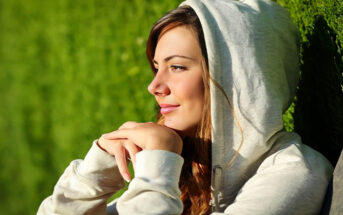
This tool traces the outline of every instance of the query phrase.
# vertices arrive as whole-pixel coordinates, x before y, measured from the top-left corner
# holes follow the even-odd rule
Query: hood
[[[298,79],[299,61],[298,34],[295,26],[292,22],[287,11],[275,2],[263,0],[187,0],[180,5],[188,5],[194,9],[200,20],[203,29],[207,51],[210,74],[214,80],[210,82],[212,129],[212,187],[215,197],[219,197],[227,202],[232,202],[242,184],[253,174],[275,142],[281,138],[300,138],[294,133],[285,132],[282,115],[289,106],[294,98]],[[219,84],[225,92],[231,104],[229,104],[220,88],[216,85]],[[219,189],[225,185],[225,193]]]

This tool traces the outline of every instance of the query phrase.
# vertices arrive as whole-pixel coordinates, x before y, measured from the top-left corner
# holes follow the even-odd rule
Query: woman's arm
[[[180,199],[180,191],[178,185],[179,178],[183,162],[183,158],[175,153],[159,150],[145,150],[137,154],[138,164],[136,168],[137,169],[135,177],[130,184],[128,189],[121,197],[114,200],[107,205],[107,213],[110,214],[163,214],[181,214],[183,210],[182,202]]]
[[[183,205],[180,198],[181,192],[179,189],[179,180],[182,167],[184,161],[182,157],[175,153],[162,150],[144,150],[136,154],[136,162],[135,177],[131,182],[127,190],[117,201],[116,206],[119,214],[128,215],[133,215],[138,214],[142,215],[163,214],[167,214],[171,215],[181,214],[183,210]]]
[[[51,214],[71,214],[75,215],[80,214],[106,214],[106,204],[109,197],[124,186],[124,182],[120,174],[114,157],[101,150],[97,145],[97,139],[93,143],[91,148],[84,160],[76,160],[72,161],[58,181],[54,188],[53,194],[45,199],[41,204],[37,213],[38,215]]]
[[[123,177],[128,173],[125,158],[129,154],[134,164],[135,170],[135,177],[130,184],[127,191],[113,204],[119,214],[145,214],[180,214],[183,210],[183,205],[180,198],[181,192],[178,185],[181,171],[183,163],[183,159],[180,155],[182,150],[182,140],[176,132],[166,127],[152,123],[144,123],[126,122],[118,130],[104,135],[99,139],[99,145],[110,154],[114,155],[118,164],[119,169]]]
[[[178,185],[183,162],[183,158],[180,156],[182,147],[182,140],[175,131],[165,127],[151,123],[143,123],[127,122],[118,130],[102,136],[99,140],[94,142],[92,147],[84,160],[77,160],[72,162],[56,184],[53,195],[44,200],[39,209],[38,214],[106,214],[106,209],[108,214],[180,214],[184,208],[180,199],[180,191]],[[126,162],[127,156],[130,156],[134,164],[135,170],[135,177],[130,184],[128,190],[113,204],[109,204],[108,208],[106,208],[107,199],[124,185],[122,177],[125,178],[128,173]]]

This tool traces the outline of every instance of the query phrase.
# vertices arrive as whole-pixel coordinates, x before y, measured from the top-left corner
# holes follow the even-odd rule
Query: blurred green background
[[[149,31],[154,22],[166,12],[176,7],[182,1],[178,0],[147,1],[137,0],[126,1],[122,0],[82,0],[70,1],[66,0],[52,1],[26,0],[0,0],[0,177],[0,187],[1,193],[0,214],[35,214],[41,201],[52,193],[54,185],[69,163],[76,158],[83,158],[90,147],[93,140],[97,138],[103,133],[114,130],[125,121],[151,121],[155,119],[155,99],[147,92],[147,87],[152,78],[152,74],[145,56],[145,46]],[[333,64],[339,91],[333,98],[335,104],[342,96],[342,82],[343,4],[338,0],[278,0],[281,4],[290,10],[292,18],[298,27],[301,35],[302,55],[311,42],[310,37],[316,29],[316,19],[321,16],[333,36],[329,35],[336,58]],[[284,117],[286,128],[290,131],[297,130],[292,116],[298,107],[294,103]],[[329,107],[338,110],[341,106]]]

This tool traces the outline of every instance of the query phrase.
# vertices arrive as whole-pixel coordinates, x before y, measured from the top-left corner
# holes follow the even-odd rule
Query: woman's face
[[[181,131],[181,133],[186,134],[193,131],[195,127],[200,121],[204,104],[204,87],[202,77],[202,55],[198,40],[196,33],[186,26],[179,26],[169,30],[162,35],[157,44],[153,61],[156,69],[155,77],[148,87],[149,92],[155,96],[156,100],[161,108],[161,113],[165,118],[164,125],[171,128]]]

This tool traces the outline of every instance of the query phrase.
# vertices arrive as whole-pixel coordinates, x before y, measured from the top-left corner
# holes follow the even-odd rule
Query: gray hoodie
[[[274,2],[266,0],[187,0],[180,5],[190,5],[199,17],[204,33],[210,73],[214,80],[210,84],[211,98],[212,134],[212,199],[210,203],[213,207],[213,214],[265,215],[270,214],[297,214],[302,215],[319,213],[329,179],[332,173],[332,166],[322,155],[302,143],[299,135],[293,132],[286,132],[283,126],[282,114],[289,106],[294,97],[298,79],[298,42],[297,31],[286,10]],[[107,199],[115,192],[123,187],[123,180],[120,175],[114,158],[98,148],[94,141],[93,145],[84,160],[75,160],[69,166],[56,184],[53,194],[44,200],[39,209],[38,214],[106,214],[106,209],[108,214],[180,214],[183,209],[178,183],[184,158],[174,153],[158,150],[143,150],[136,155],[136,168],[135,177],[131,182],[127,191],[119,198],[107,205]],[[235,118],[223,93],[215,83],[221,85],[231,102]]]

